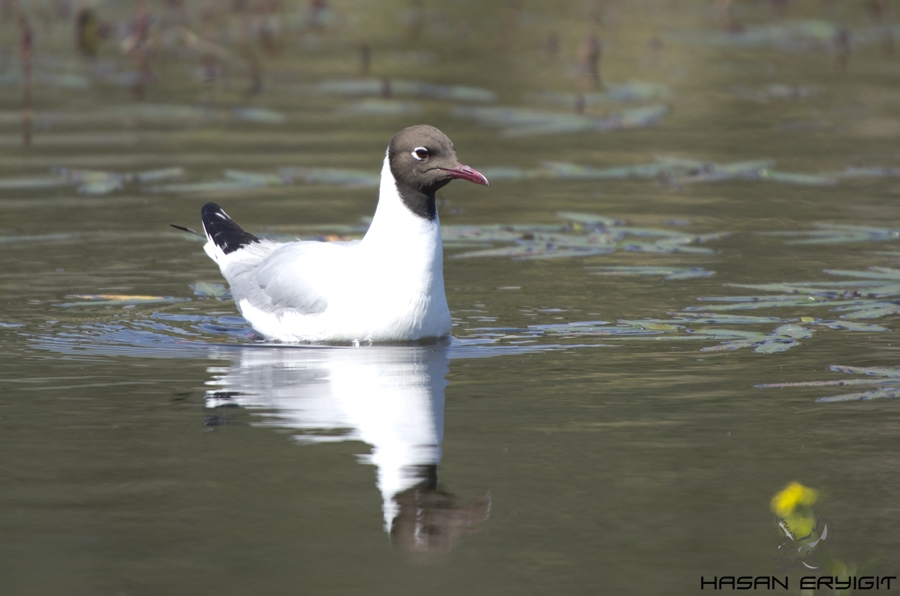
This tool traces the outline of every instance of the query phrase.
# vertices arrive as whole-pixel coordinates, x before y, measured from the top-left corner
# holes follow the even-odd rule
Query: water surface
[[[896,399],[816,402],[869,387],[757,388],[759,384],[869,378],[832,371],[829,365],[893,367],[897,357],[896,293],[867,297],[897,274],[850,276],[824,272],[899,267],[897,192],[897,59],[857,32],[877,24],[870,13],[836,4],[792,2],[784,15],[756,3],[734,9],[746,27],[814,18],[849,26],[856,37],[846,68],[833,44],[718,42],[723,17],[701,4],[648,2],[597,8],[591,3],[486,7],[477,21],[467,3],[426,11],[419,37],[403,2],[384,9],[334,2],[343,24],[323,31],[298,27],[281,52],[265,58],[265,92],[247,99],[245,70],[211,90],[194,76],[200,59],[185,52],[155,59],[156,80],[136,102],[129,87],[112,84],[71,52],[70,22],[49,22],[37,40],[35,72],[85,76],[86,89],[36,82],[33,146],[20,147],[20,86],[0,86],[0,179],[43,179],[0,186],[0,344],[4,397],[1,401],[0,583],[9,594],[233,594],[260,593],[692,594],[703,576],[784,574],[772,560],[782,537],[768,503],[791,480],[819,489],[815,511],[834,525],[829,559],[881,576],[899,571]],[[198,225],[200,204],[214,199],[251,232],[272,237],[358,236],[374,208],[376,190],[340,171],[377,173],[386,143],[398,129],[424,120],[449,133],[464,163],[501,172],[488,190],[458,183],[441,192],[440,216],[443,226],[486,226],[496,242],[447,242],[445,276],[455,338],[433,346],[292,347],[263,345],[213,285],[223,281],[196,241],[166,224]],[[667,86],[665,98],[586,107],[597,118],[637,106],[665,105],[665,115],[653,126],[611,131],[526,134],[454,114],[453,107],[483,105],[575,114],[535,94],[578,94],[578,46],[593,29],[603,38],[602,76],[609,86],[639,79]],[[316,92],[319,81],[358,77],[361,42],[372,45],[372,77],[482,88],[496,94],[494,102],[432,95],[388,98],[416,105],[359,103],[360,98]],[[565,220],[558,211],[601,215],[642,230],[591,256],[453,258],[468,251],[529,244],[537,233],[579,238],[612,229]],[[600,169],[659,163],[659,157],[721,164],[768,160],[775,165],[711,182],[712,167],[646,177],[520,176],[554,162]],[[170,180],[123,179],[119,190],[59,181],[54,167],[126,174],[182,167]],[[317,180],[234,185],[252,174],[278,176],[278,168],[331,168]],[[648,249],[659,238],[724,233],[687,251]],[[667,281],[668,273],[608,275],[612,267],[714,271]],[[816,291],[764,291],[724,285],[821,282]],[[16,34],[9,26],[3,34],[6,73],[16,71]],[[99,56],[126,74],[134,67],[110,41]],[[821,222],[877,229],[815,235]],[[887,304],[870,318],[850,317],[864,300]],[[718,309],[768,298],[794,301],[735,311]],[[833,177],[834,183],[773,176],[762,171]],[[846,176],[851,167],[882,168],[870,176]],[[225,180],[232,186],[160,188]],[[879,325],[880,330],[840,328],[840,322]],[[561,40],[558,55],[546,50],[553,34]]]

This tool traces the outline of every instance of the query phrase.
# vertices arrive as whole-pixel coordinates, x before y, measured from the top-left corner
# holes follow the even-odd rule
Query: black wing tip
[[[259,238],[252,234],[247,232],[231,219],[218,204],[209,201],[201,209],[201,218],[207,237],[226,255],[255,242],[259,242]]]
[[[213,212],[221,211],[224,213],[221,207],[217,204],[213,202],[208,202],[202,206],[201,211],[201,215],[204,216]]]

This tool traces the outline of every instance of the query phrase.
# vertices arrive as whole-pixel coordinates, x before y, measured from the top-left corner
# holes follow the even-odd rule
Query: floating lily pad
[[[621,325],[637,327],[644,329],[663,331],[676,331],[685,328],[685,325],[676,323],[685,323],[685,321],[673,321],[651,320],[618,320],[617,322]]]
[[[794,347],[800,345],[798,341],[784,340],[770,340],[761,343],[755,347],[754,352],[768,354],[782,352]]]
[[[606,84],[603,91],[580,94],[545,92],[531,95],[527,98],[540,102],[558,106],[574,108],[579,106],[588,107],[618,102],[637,102],[663,99],[669,96],[670,88],[661,84],[634,81],[629,83],[619,84]]]
[[[900,281],[900,269],[895,269],[883,267],[871,267],[866,271],[831,269],[824,270],[825,272],[833,275],[855,277],[869,279],[885,279],[895,281]]]
[[[229,293],[228,289],[223,284],[203,282],[199,282],[190,285],[196,295],[204,297],[217,298],[226,298]]]
[[[272,125],[278,125],[283,124],[287,121],[287,117],[282,113],[269,109],[257,107],[236,107],[231,110],[234,117],[239,120]]]
[[[713,338],[737,338],[742,340],[765,341],[769,336],[761,332],[739,330],[712,328],[699,328],[697,329],[691,329],[689,332]]]
[[[292,167],[282,167],[277,170],[281,176],[292,181],[297,180],[307,183],[318,183],[357,187],[378,187],[380,183],[380,174],[364,171],[335,168],[314,168]]]
[[[10,235],[0,236],[0,243],[14,243],[16,244],[26,242],[42,242],[65,241],[72,240],[81,236],[79,234],[69,233],[58,233],[54,234],[20,235]]]
[[[900,389],[886,388],[879,388],[879,389],[863,392],[846,394],[842,395],[818,398],[815,402],[822,403],[828,403],[852,401],[866,401],[876,399],[894,399],[900,397]]]
[[[650,243],[639,243],[631,242],[627,243],[622,246],[623,250],[628,252],[651,253],[658,253],[662,254],[675,253],[716,254],[715,250],[707,248],[691,246],[686,246],[686,242],[674,242],[668,239]]]
[[[695,339],[721,342],[701,349],[712,352],[751,348],[758,353],[769,354],[782,352],[798,346],[801,340],[811,338],[816,327],[859,332],[885,332],[890,330],[886,327],[846,319],[871,318],[900,312],[900,305],[868,299],[845,299],[843,291],[826,296],[818,295],[728,296],[700,298],[705,301],[723,302],[725,304],[687,307],[668,319],[620,320],[617,327],[607,327],[602,333],[629,337],[633,335],[644,337],[648,335],[631,332],[628,327],[665,334],[667,340]],[[803,316],[800,321],[769,317],[722,314],[714,311],[768,308],[803,307],[810,306],[830,307],[834,311],[845,313],[839,320]],[[591,267],[605,275],[627,274],[634,275],[661,275],[673,269],[659,266],[646,266],[628,267]],[[701,327],[708,323],[756,325],[778,323],[777,327],[767,333],[723,328]],[[818,285],[829,282],[803,282],[792,286],[805,291],[818,291]],[[582,327],[572,323],[564,328],[570,335],[582,332]],[[893,276],[895,271],[882,268],[873,270],[885,277]],[[784,291],[783,284],[768,284],[763,289]],[[890,283],[890,281],[874,280],[874,283]]]
[[[823,175],[783,172],[769,169],[765,169],[759,172],[759,179],[777,182],[801,185],[816,186],[833,186],[837,184],[838,180],[832,177]]]
[[[75,183],[86,183],[102,181],[110,179],[123,180],[126,175],[121,173],[79,169],[74,169],[61,167],[52,169],[54,174],[65,178],[69,181]]]
[[[139,183],[157,182],[163,180],[167,180],[184,176],[186,171],[181,167],[172,167],[163,169],[138,172],[132,175],[134,180]]]
[[[79,194],[104,195],[123,190],[124,186],[122,180],[119,180],[110,178],[110,179],[92,181],[84,183],[78,186],[77,190]]]
[[[414,102],[372,98],[356,102],[337,109],[337,113],[359,116],[404,116],[417,115],[421,113],[422,109],[419,104]]]
[[[541,178],[578,180],[631,179],[649,179],[675,185],[740,181],[763,181],[810,186],[834,186],[842,179],[866,176],[870,177],[894,175],[892,168],[860,168],[858,174],[853,167],[840,172],[810,173],[785,172],[774,169],[775,161],[768,159],[723,163],[658,155],[653,163],[606,167],[549,161],[534,169],[500,168],[494,176],[499,180],[515,180]],[[458,115],[467,115],[477,120],[505,127],[510,131],[522,131],[522,135],[534,128],[535,135],[546,127],[549,132],[565,132],[568,126],[572,132],[591,129],[594,117],[576,114],[557,114],[550,117],[544,112],[511,108],[492,107],[488,108],[458,108]],[[823,239],[815,242],[831,242],[830,237],[836,234],[832,232],[819,232]],[[844,230],[844,235],[865,234],[863,230]],[[509,132],[510,137],[520,132]]]
[[[861,367],[853,366],[833,365],[828,368],[835,372],[842,372],[850,374],[861,374],[873,376],[895,378],[900,380],[900,369],[888,367]]]
[[[599,246],[594,248],[587,247],[581,248],[561,248],[555,247],[551,250],[544,252],[543,251],[521,257],[522,259],[533,260],[561,258],[567,258],[586,257],[610,254],[616,251],[615,246]]]
[[[0,190],[25,190],[64,187],[75,185],[79,194],[103,195],[123,190],[126,183],[142,183],[179,177],[184,174],[184,169],[179,167],[133,173],[125,172],[109,172],[58,167],[52,170],[54,176],[39,178],[18,178],[0,179]]]
[[[246,179],[235,179],[217,180],[202,182],[160,185],[147,187],[145,190],[157,193],[209,193],[242,191],[267,186],[267,182],[260,180],[252,180]]]
[[[832,49],[837,38],[842,35],[846,36],[850,45],[855,48],[882,42],[887,32],[895,39],[900,37],[900,27],[874,26],[850,28],[842,24],[821,20],[784,20],[761,25],[749,25],[738,31],[687,31],[671,33],[670,37],[675,40],[696,45],[737,48],[771,48],[792,51],[819,51]]]
[[[50,177],[26,177],[0,178],[0,190],[36,190],[63,187],[71,185],[73,183],[65,177],[59,176],[54,176]]]
[[[316,93],[327,95],[335,95],[363,97],[383,97],[400,96],[480,103],[489,103],[495,101],[497,96],[494,92],[484,89],[465,86],[449,86],[417,81],[382,79],[360,79],[325,80],[312,87]]]
[[[788,388],[809,387],[879,385],[879,387],[865,391],[818,398],[814,401],[821,403],[831,403],[853,401],[865,401],[877,399],[894,399],[900,397],[900,387],[895,386],[900,384],[900,369],[881,367],[861,367],[834,365],[829,367],[831,371],[873,376],[878,378],[860,379],[844,379],[796,382],[771,383],[756,385],[757,388]]]
[[[791,338],[792,339],[805,339],[810,337],[813,335],[813,331],[802,326],[793,324],[786,324],[788,325],[783,325],[775,329],[772,333],[772,335],[777,335]]]
[[[506,257],[521,258],[541,254],[545,254],[553,249],[548,247],[532,245],[526,245],[524,246],[517,246],[485,249],[452,255],[452,258],[496,257]]]
[[[890,330],[886,327],[879,325],[842,320],[825,320],[813,319],[811,320],[804,320],[804,324],[823,326],[832,329],[841,329],[862,332],[886,332]]]
[[[798,339],[804,339],[812,336],[812,331],[798,325],[788,324],[780,326],[768,334],[748,332],[730,332],[741,339],[703,348],[700,351],[721,351],[752,347],[754,348],[754,352],[768,354],[782,352],[799,345]],[[697,330],[697,333],[704,333],[711,334],[714,330]],[[718,331],[718,335],[728,336],[729,331]]]
[[[786,244],[798,245],[809,244],[834,244],[864,242],[879,242],[900,239],[900,229],[895,229],[866,226],[854,226],[839,224],[817,223],[813,226],[820,229],[804,231],[772,232],[765,233],[765,235],[802,238],[798,240],[788,240]]]
[[[664,174],[668,173],[668,169],[658,164],[642,164],[604,168],[557,162],[545,162],[540,170],[535,172],[536,176],[558,179],[590,180],[595,179],[626,179],[630,178],[647,179],[659,178]]]
[[[509,137],[515,137],[531,135],[588,132],[600,132],[652,126],[658,124],[669,110],[664,104],[644,107],[628,109],[601,117],[594,115],[562,113],[507,107],[456,107],[451,112],[454,116],[472,119],[483,124],[495,125],[503,128],[501,135]]]
[[[697,298],[698,301],[719,302],[746,303],[773,302],[785,302],[793,304],[799,301],[812,300],[816,299],[816,295],[811,292],[809,297],[801,298],[795,295],[770,295],[748,296],[702,296]]]
[[[752,88],[740,86],[734,88],[733,92],[735,96],[760,103],[767,103],[771,100],[775,100],[800,101],[819,94],[821,90],[815,87],[811,87],[773,83],[759,88]]]
[[[570,212],[558,211],[555,215],[564,221],[575,222],[595,226],[606,227],[619,226],[623,226],[625,222],[615,218],[595,214],[576,212]]]
[[[590,269],[597,275],[631,275],[662,276],[666,280],[674,280],[687,279],[713,276],[715,272],[696,267],[692,268],[684,267],[625,266],[607,266],[603,267],[594,267]]]
[[[900,313],[900,305],[888,303],[877,303],[866,305],[856,308],[841,317],[843,318],[855,320],[858,319],[873,319]],[[849,309],[843,308],[839,308],[835,311],[846,311]]]
[[[827,173],[826,175],[836,178],[848,179],[900,177],[900,168],[886,167],[865,167],[849,166],[843,170]]]
[[[282,176],[273,174],[263,173],[249,172],[229,169],[224,171],[225,178],[247,184],[249,186],[278,186],[283,185],[286,181]]]
[[[613,337],[623,341],[699,341],[711,344],[700,348],[704,352],[719,352],[750,348],[761,354],[773,354],[783,352],[799,346],[801,340],[810,338],[814,332],[813,326],[827,327],[829,323],[843,323],[810,318],[804,318],[799,322],[773,317],[739,316],[729,315],[674,313],[671,319],[620,319],[614,324],[604,321],[582,321],[533,325],[523,329],[507,328],[481,328],[476,331],[480,338],[493,333],[494,341],[522,340],[547,335],[569,339],[586,339],[596,337]],[[767,331],[722,327],[718,325],[773,325],[778,326]],[[879,331],[884,328],[856,327],[852,324],[845,327],[837,324],[831,328],[861,331]]]
[[[558,216],[573,223],[567,226],[525,225],[495,226],[445,226],[443,230],[445,246],[476,246],[480,244],[515,243],[514,247],[494,247],[453,254],[450,258],[509,257],[523,259],[538,259],[593,256],[612,253],[618,250],[663,254],[682,253],[714,254],[714,249],[696,246],[698,242],[721,237],[725,234],[698,236],[675,230],[631,227],[614,218],[583,213],[558,212]],[[672,279],[706,276],[710,274],[684,267],[671,269],[667,274]],[[633,242],[632,237],[647,238],[647,242]]]
[[[479,168],[482,173],[492,184],[499,181],[505,181],[520,180],[538,177],[539,172],[534,170],[525,170],[521,168],[513,166],[497,166],[495,167]]]
[[[799,382],[771,383],[754,385],[757,388],[780,388],[803,387],[841,386],[870,385],[887,383],[892,381],[880,379],[853,379],[849,380],[838,380],[816,381]]]

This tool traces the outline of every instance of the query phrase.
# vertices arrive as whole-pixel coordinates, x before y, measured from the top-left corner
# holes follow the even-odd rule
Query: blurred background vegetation
[[[574,0],[557,2],[526,0],[429,2],[425,0],[231,0],[222,2],[178,0],[152,1],[3,0],[0,6],[0,80],[6,88],[18,82],[23,50],[29,45],[34,64],[35,106],[58,104],[78,105],[103,97],[161,102],[170,101],[281,106],[298,102],[290,86],[333,77],[372,77],[389,80],[398,78],[471,85],[497,91],[506,101],[537,89],[583,92],[606,83],[649,77],[668,84],[689,77],[694,87],[705,78],[703,64],[708,55],[697,48],[712,45],[733,45],[737,51],[762,48],[770,51],[811,49],[822,56],[822,70],[845,70],[853,53],[894,55],[893,6],[886,0],[843,2],[832,0]],[[15,102],[8,92],[3,94],[4,107],[11,108]],[[790,27],[760,29],[780,23],[793,23]]]

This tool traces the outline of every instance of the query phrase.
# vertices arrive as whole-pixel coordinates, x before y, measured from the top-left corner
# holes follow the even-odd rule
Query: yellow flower
[[[807,487],[797,482],[792,482],[774,496],[770,505],[771,510],[778,516],[782,518],[787,518],[792,515],[798,505],[809,506],[815,503],[818,497],[818,492],[814,489]]]
[[[784,519],[784,524],[785,524],[795,540],[801,538],[808,536],[815,527],[815,518],[809,515],[799,514],[791,514]]]

